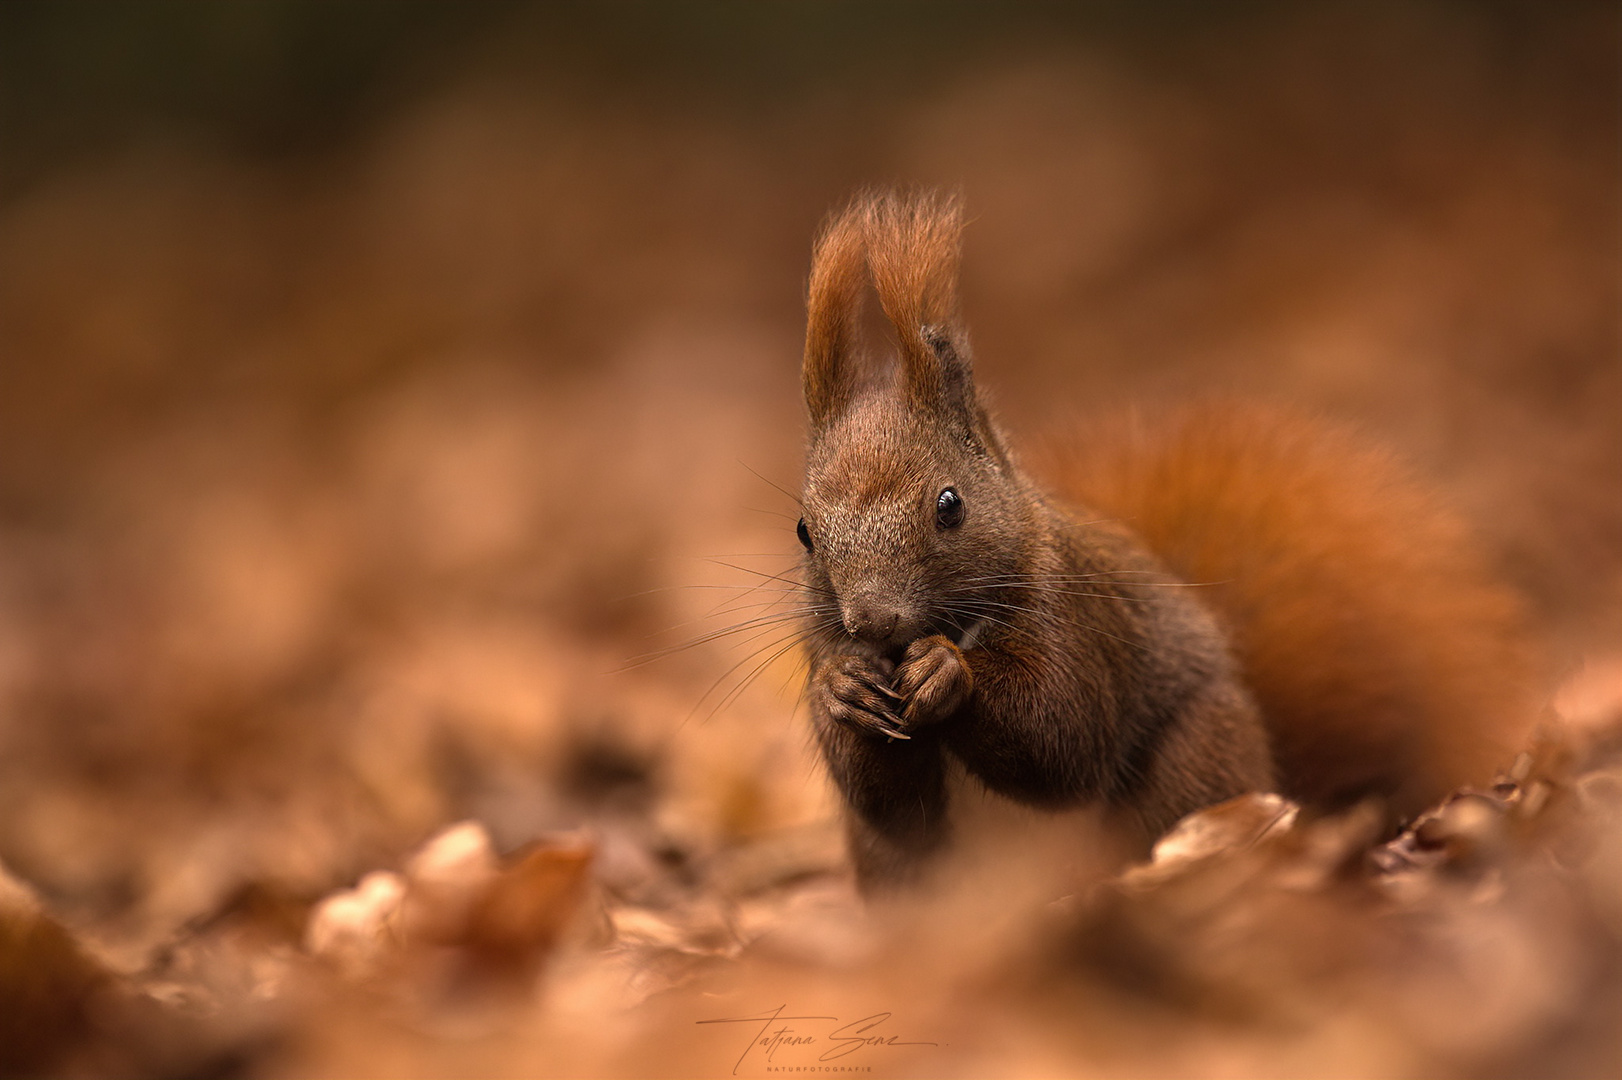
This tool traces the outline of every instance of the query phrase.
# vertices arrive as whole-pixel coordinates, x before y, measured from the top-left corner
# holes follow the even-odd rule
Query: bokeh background
[[[801,421],[797,367],[809,244],[821,216],[863,184],[928,184],[961,189],[970,211],[963,295],[981,376],[1016,438],[1050,436],[1132,406],[1231,392],[1322,411],[1395,447],[1475,521],[1494,559],[1527,594],[1555,686],[1615,683],[1622,630],[1622,177],[1618,13],[1602,3],[434,3],[357,0],[138,4],[16,0],[0,7],[0,860],[109,962],[144,971],[158,948],[250,887],[302,904],[402,856],[444,823],[477,816],[506,851],[550,829],[638,822],[602,864],[633,883],[649,850],[679,857],[826,820],[832,806],[796,713],[795,657],[718,640],[635,662],[714,628],[717,601],[793,564]]]

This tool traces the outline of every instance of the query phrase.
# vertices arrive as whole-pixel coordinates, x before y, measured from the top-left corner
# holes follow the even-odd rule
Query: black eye
[[[811,537],[803,517],[797,522],[796,531],[799,540],[803,546],[808,552],[812,550],[813,546]]]
[[[938,495],[936,518],[938,527],[945,529],[955,528],[962,523],[964,512],[963,500],[953,488],[946,488]]]

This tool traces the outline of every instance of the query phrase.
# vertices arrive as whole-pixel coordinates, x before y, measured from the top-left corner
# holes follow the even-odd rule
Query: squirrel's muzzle
[[[893,611],[882,611],[871,607],[847,605],[842,616],[845,629],[852,636],[872,641],[883,641],[890,637],[899,621],[899,613]]]
[[[916,634],[913,619],[898,605],[870,599],[847,600],[841,604],[842,622],[847,634],[882,651],[891,651],[908,643]]]

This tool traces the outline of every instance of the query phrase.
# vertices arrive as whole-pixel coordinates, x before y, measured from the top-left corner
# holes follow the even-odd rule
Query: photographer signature
[[[752,1050],[760,1049],[769,1064],[779,1049],[786,1047],[814,1047],[824,1043],[828,1044],[817,1057],[818,1062],[834,1061],[871,1046],[939,1046],[936,1042],[902,1040],[899,1036],[884,1034],[877,1030],[894,1015],[889,1012],[880,1012],[840,1026],[823,1034],[816,1033],[828,1024],[839,1024],[839,1017],[817,1015],[785,1016],[786,1004],[773,1010],[750,1016],[695,1021],[699,1024],[743,1024],[758,1025],[731,1071],[735,1075]],[[798,1028],[792,1024],[811,1025]]]

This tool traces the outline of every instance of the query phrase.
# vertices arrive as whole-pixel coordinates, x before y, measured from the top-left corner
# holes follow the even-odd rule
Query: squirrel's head
[[[967,345],[957,314],[956,284],[961,216],[955,200],[888,196],[863,198],[830,220],[817,245],[809,287],[808,330],[803,375],[810,433],[799,540],[805,545],[809,587],[836,606],[844,631],[879,654],[895,655],[914,639],[937,631],[962,642],[1001,617],[986,606],[988,593],[1023,569],[1032,499],[977,398]],[[863,305],[870,283],[897,338],[897,355],[891,364],[870,355],[859,340]]]

